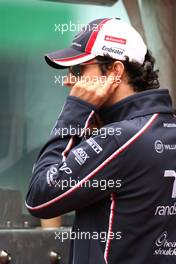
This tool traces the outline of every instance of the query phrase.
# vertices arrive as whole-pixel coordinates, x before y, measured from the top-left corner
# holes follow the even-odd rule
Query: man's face
[[[94,59],[86,63],[83,63],[83,65],[74,66],[69,68],[68,74],[64,81],[64,86],[69,86],[67,87],[71,88],[79,81],[87,81],[85,82],[94,81],[98,81],[96,80],[103,81],[106,77],[107,76],[102,76],[102,72],[101,71],[100,66],[97,62],[98,61],[94,60]]]

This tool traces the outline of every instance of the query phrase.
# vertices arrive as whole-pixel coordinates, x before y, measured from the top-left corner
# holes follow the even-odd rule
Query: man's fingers
[[[108,77],[103,86],[102,87],[102,92],[105,94],[109,94],[109,92],[112,93],[113,91],[117,86],[112,84],[115,84],[116,79],[116,75],[113,73],[111,73]]]
[[[72,88],[70,94],[71,95],[79,97],[82,99],[99,107],[103,104],[110,98],[117,87],[118,85],[116,75],[113,73],[111,73],[103,82],[100,80],[99,79],[95,81],[93,80],[88,81],[86,80],[82,80],[77,82]]]

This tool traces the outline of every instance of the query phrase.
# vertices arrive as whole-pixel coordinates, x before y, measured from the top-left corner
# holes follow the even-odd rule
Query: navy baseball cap
[[[65,68],[85,62],[89,61],[97,56],[103,56],[108,55],[113,58],[119,60],[125,60],[127,56],[130,61],[135,61],[141,64],[144,62],[145,57],[147,50],[147,48],[141,36],[132,26],[118,18],[101,18],[103,19],[98,19],[91,22],[87,25],[83,27],[81,31],[75,36],[72,42],[71,47],[60,50],[46,54],[45,57],[46,62],[51,66],[55,68]]]

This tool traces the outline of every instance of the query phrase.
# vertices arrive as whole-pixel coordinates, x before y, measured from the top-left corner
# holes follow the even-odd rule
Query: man
[[[73,210],[77,210],[72,231],[77,235],[71,245],[70,263],[79,264],[172,264],[176,263],[176,164],[175,160],[176,146],[176,119],[173,113],[170,96],[167,90],[159,88],[157,71],[154,71],[154,60],[138,32],[121,19],[108,19],[98,19],[92,22],[79,33],[74,39],[71,47],[46,55],[46,60],[48,64],[56,68],[69,68],[69,73],[65,83],[70,89],[70,93],[48,141],[42,149],[35,164],[26,202],[27,207],[32,215],[42,218],[48,218],[55,217]],[[102,120],[102,126],[97,132],[93,126],[90,134],[89,126],[96,120],[96,116]],[[67,134],[60,133],[67,128]],[[75,134],[71,133],[74,127]],[[82,238],[83,233],[86,237]]]

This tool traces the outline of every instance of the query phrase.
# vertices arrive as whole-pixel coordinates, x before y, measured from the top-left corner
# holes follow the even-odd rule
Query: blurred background
[[[0,199],[4,201],[0,206],[1,210],[0,223],[0,227],[18,227],[27,225],[36,226],[40,226],[40,222],[36,219],[31,220],[24,205],[24,200],[27,190],[33,164],[41,147],[46,141],[59,113],[68,93],[68,89],[61,86],[57,80],[58,74],[65,74],[65,72],[56,70],[49,67],[44,60],[44,54],[48,52],[67,47],[70,43],[72,38],[80,29],[81,24],[86,24],[92,20],[102,17],[119,17],[133,25],[142,35],[157,61],[156,67],[160,69],[160,82],[162,87],[169,89],[173,99],[174,107],[176,106],[176,90],[174,86],[176,79],[176,55],[175,51],[176,41],[176,1],[172,0],[123,0],[115,1],[111,0],[81,1],[71,1],[9,0],[0,0],[0,117]],[[74,24],[78,26],[72,31],[61,32],[58,27],[59,24]],[[64,220],[69,224],[69,219]]]

